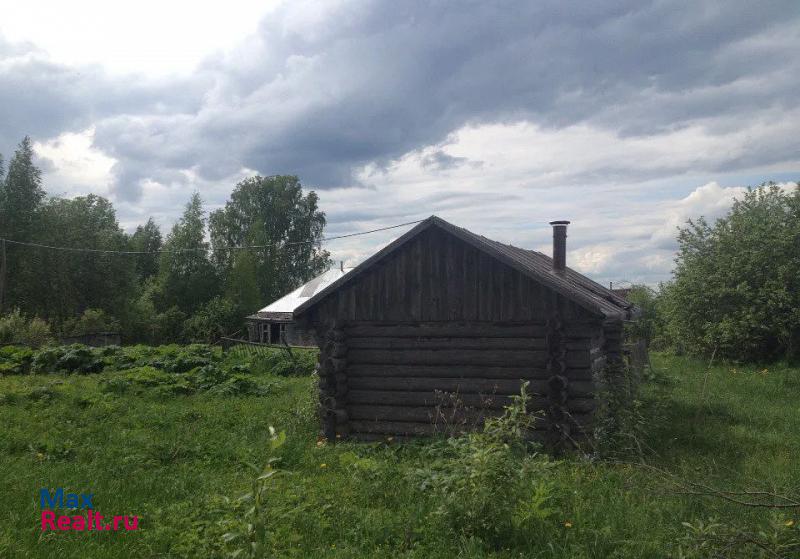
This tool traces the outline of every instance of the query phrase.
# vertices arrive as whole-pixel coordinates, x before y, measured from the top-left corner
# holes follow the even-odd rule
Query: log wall
[[[559,375],[563,380],[554,397],[553,368],[547,347],[549,323],[539,321],[525,324],[446,322],[397,323],[351,322],[329,330],[320,353],[320,369],[324,431],[327,437],[369,439],[378,435],[393,436],[459,432],[479,427],[485,418],[502,413],[503,407],[511,403],[511,396],[519,394],[522,382],[529,381],[530,408],[548,413],[535,425],[540,431],[580,435],[590,424],[595,405],[592,363],[592,334],[598,326],[584,321],[561,324]],[[554,404],[558,405],[559,416],[553,414]]]

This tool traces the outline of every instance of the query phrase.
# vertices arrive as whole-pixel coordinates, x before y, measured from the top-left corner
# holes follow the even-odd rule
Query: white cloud
[[[35,142],[33,147],[36,154],[42,161],[45,172],[44,179],[50,195],[73,196],[91,193],[108,196],[113,178],[111,172],[115,160],[93,147],[94,129],[90,128],[78,133],[64,133],[55,138],[42,142]]]
[[[231,47],[255,31],[261,18],[272,11],[279,2],[275,0],[227,0],[224,4],[186,0],[140,0],[136,2],[112,2],[101,0],[71,0],[67,2],[40,0],[27,0],[15,3],[12,9],[5,9],[0,24],[0,33],[15,41],[30,41],[49,53],[52,60],[69,65],[99,64],[113,73],[135,72],[156,75],[189,72],[205,57],[214,51]]]

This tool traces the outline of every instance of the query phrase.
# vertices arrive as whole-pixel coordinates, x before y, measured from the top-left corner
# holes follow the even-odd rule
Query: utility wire
[[[58,246],[54,246],[36,243],[17,241],[0,238],[2,242],[16,245],[60,251],[127,255],[168,254],[194,252],[207,252],[207,249],[199,248],[192,248],[169,250],[145,251],[125,251]],[[418,220],[395,225],[359,232],[330,237],[324,237],[318,240],[298,241],[283,243],[281,247],[327,242],[339,239],[354,237],[398,228],[419,223],[425,220]],[[211,250],[229,251],[248,250],[259,250],[274,247],[278,245],[251,245],[238,247],[234,246],[220,247],[215,247]]]

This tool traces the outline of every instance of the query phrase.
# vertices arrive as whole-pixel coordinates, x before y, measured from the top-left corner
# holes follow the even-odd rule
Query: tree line
[[[324,271],[330,264],[329,254],[320,247],[326,220],[314,191],[305,193],[297,176],[250,177],[237,184],[225,206],[206,215],[199,193],[192,194],[180,218],[165,235],[151,218],[130,234],[121,229],[112,202],[94,194],[69,199],[46,195],[40,170],[35,164],[31,139],[24,138],[6,165],[0,155],[0,238],[43,245],[145,253],[128,255],[98,252],[72,252],[5,243],[5,263],[0,273],[0,314],[13,315],[19,329],[34,316],[45,322],[53,335],[71,335],[100,330],[118,330],[126,342],[160,343],[183,341],[209,341],[240,329],[246,316]],[[264,246],[256,250],[232,250],[244,246]]]

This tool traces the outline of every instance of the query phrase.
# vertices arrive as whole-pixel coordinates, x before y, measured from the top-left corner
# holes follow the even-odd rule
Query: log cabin
[[[499,414],[520,391],[522,382],[528,382],[529,409],[539,412],[534,435],[559,444],[590,436],[608,387],[613,386],[621,366],[624,322],[636,319],[636,308],[608,289],[566,266],[566,234],[568,221],[553,221],[553,257],[494,241],[433,216],[425,220],[297,307],[293,314],[295,321],[314,333],[319,348],[320,412],[323,435],[329,439],[348,438],[371,440],[459,432],[479,427],[487,416]]]

